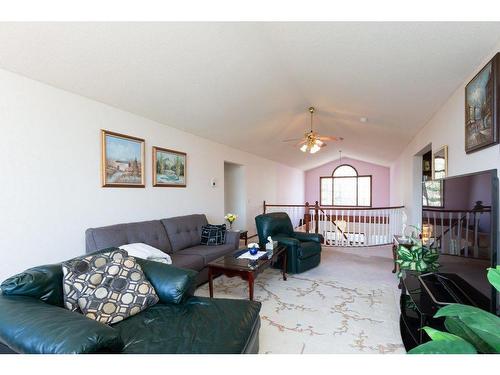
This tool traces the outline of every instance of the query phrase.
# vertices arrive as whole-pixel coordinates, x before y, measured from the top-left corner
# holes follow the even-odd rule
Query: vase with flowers
[[[232,225],[237,218],[238,216],[235,214],[231,213],[227,213],[224,217],[225,219],[229,224],[229,229],[232,230]]]

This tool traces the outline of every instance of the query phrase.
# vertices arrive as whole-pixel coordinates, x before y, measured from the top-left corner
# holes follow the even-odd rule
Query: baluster
[[[325,244],[327,241],[327,237],[330,238],[330,245],[332,244],[331,241],[331,237],[330,237],[332,234],[331,228],[332,230],[332,221],[331,210],[327,210],[329,211],[325,211],[327,216],[326,219],[328,220],[328,224],[324,238],[325,238]]]
[[[365,234],[366,242],[367,246],[371,245],[371,225],[369,217],[371,213],[371,209],[370,211],[369,209],[365,211],[365,219],[364,217],[365,224],[364,222],[365,228]]]
[[[474,253],[474,258],[478,258],[479,254],[478,239],[478,233],[479,215],[475,213],[474,214]]]
[[[367,246],[368,246],[369,240],[369,236],[367,228],[367,210],[364,210],[363,224],[364,236],[364,245]]]
[[[390,244],[389,238],[391,238],[391,227],[392,223],[391,218],[391,209],[385,209],[385,239],[384,243],[388,244],[389,242]]]
[[[457,251],[457,255],[460,255],[460,253],[462,245],[462,235],[461,216],[461,212],[458,212],[457,215],[457,221],[458,219],[457,228],[457,238],[458,244]]]
[[[454,254],[453,235],[452,224],[453,216],[452,212],[449,212],[449,226],[448,231],[450,235],[450,238],[448,252],[450,254]]]
[[[434,240],[435,243],[436,239],[436,234],[435,236],[436,230],[436,213],[437,212],[433,211],[433,222],[434,224],[431,232],[429,236],[431,239],[431,236]]]
[[[391,233],[390,226],[391,221],[390,220],[390,214],[391,210],[389,209],[390,210],[385,210],[385,218],[386,224],[385,222],[386,233],[386,237],[384,243],[390,243],[389,238],[391,238],[390,233]]]
[[[354,242],[355,240],[354,244],[355,246],[359,246],[359,232],[360,232],[359,228],[359,224],[360,218],[359,219],[360,214],[360,210],[355,210],[354,213]]]
[[[375,215],[375,219],[376,223],[377,223],[375,228],[376,234],[376,244],[377,246],[380,242],[380,222],[379,211],[377,210],[376,209],[374,213]]]
[[[441,253],[443,253],[444,249],[444,213],[442,212],[440,212],[440,218],[441,222],[440,226],[441,230],[440,249]]]
[[[465,216],[466,220],[465,225],[465,245],[464,256],[467,257],[468,257],[469,243],[469,231],[470,221],[469,223],[470,218],[470,214],[468,211]]]
[[[361,212],[360,210],[356,210],[355,212],[354,210],[354,236],[355,246],[359,246],[359,235],[360,229],[359,231],[360,219]]]
[[[343,227],[342,232],[343,230],[342,241],[342,246],[345,246],[345,237],[344,237],[346,234],[346,226],[343,225]],[[341,214],[342,220],[341,218],[342,224],[346,223],[345,222],[344,217],[344,209],[341,210]]]
[[[382,241],[382,217],[380,213],[380,210],[377,210],[378,225],[378,229],[377,244],[379,246]]]
[[[350,211],[348,208],[346,211],[346,230],[345,232],[347,237],[347,241],[346,246],[349,247],[350,245],[350,238],[349,234],[350,230],[349,223],[350,225]]]

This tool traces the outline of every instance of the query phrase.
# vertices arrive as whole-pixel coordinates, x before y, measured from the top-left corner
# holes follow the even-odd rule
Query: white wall
[[[465,146],[464,134],[465,112],[464,108],[465,98],[465,86],[500,49],[499,43],[484,60],[471,72],[469,77],[462,83],[443,106],[432,117],[409,144],[391,167],[391,205],[398,205],[402,204],[406,206],[409,214],[409,223],[420,223],[421,204],[420,187],[417,182],[421,179],[419,175],[420,162],[417,161],[415,155],[432,142],[433,152],[443,145],[448,145],[448,175],[451,176],[491,169],[500,169],[500,146],[496,145],[468,155],[464,152]]]
[[[248,226],[246,219],[246,178],[245,167],[240,165],[224,162],[224,199],[225,213],[232,213],[238,215],[237,219],[233,224],[233,229],[238,230],[245,230]],[[248,218],[252,220],[254,218]]]
[[[0,264],[0,279],[31,266],[63,260],[84,253],[84,232],[86,228],[132,221],[156,219],[193,213],[206,213],[211,222],[222,223],[224,214],[224,160],[245,166],[247,210],[245,221],[250,234],[255,233],[253,218],[261,212],[263,199],[269,202],[288,201],[303,201],[303,172],[178,130],[155,122],[5,71],[0,69],[0,151],[2,171],[0,198],[0,250],[3,258]],[[146,188],[100,188],[100,128],[144,138],[146,142]],[[159,146],[187,152],[187,188],[153,188],[151,178],[151,146]],[[218,182],[215,189],[209,185],[213,177]]]

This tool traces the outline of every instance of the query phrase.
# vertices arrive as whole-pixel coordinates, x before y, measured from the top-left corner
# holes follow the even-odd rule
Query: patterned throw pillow
[[[116,250],[100,254],[91,255],[86,257],[77,258],[67,261],[62,264],[63,274],[63,290],[64,306],[71,311],[80,311],[77,302],[82,292],[84,292],[89,288],[93,289],[95,286],[100,284],[102,280],[102,276],[96,272],[92,272],[102,267],[111,261],[117,261],[128,255],[126,251],[117,248]]]
[[[211,246],[221,245],[225,243],[226,231],[226,224],[218,225],[213,225],[210,224],[202,226],[201,239],[201,244]]]
[[[102,282],[93,289],[87,289],[88,293],[83,293],[78,300],[78,304],[80,309],[85,316],[105,324],[112,324],[117,323],[157,303],[159,299],[153,287],[146,278],[140,266],[133,257],[123,257],[118,260],[113,261],[107,264],[102,268],[90,273],[89,277],[102,277]]]

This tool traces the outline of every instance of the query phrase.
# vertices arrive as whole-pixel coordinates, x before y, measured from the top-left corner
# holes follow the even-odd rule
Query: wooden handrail
[[[406,206],[399,206],[377,207],[360,207],[338,206],[324,206],[318,205],[318,209],[324,209],[347,210],[377,210],[396,209],[400,209]],[[306,207],[313,208],[316,206],[312,206],[307,203],[305,204],[268,204],[264,202],[264,206],[267,207]]]
[[[430,212],[434,212],[453,213],[462,213],[460,212],[467,213],[486,213],[491,212],[491,208],[480,209],[476,210],[464,210],[446,209],[425,208],[421,211]]]

